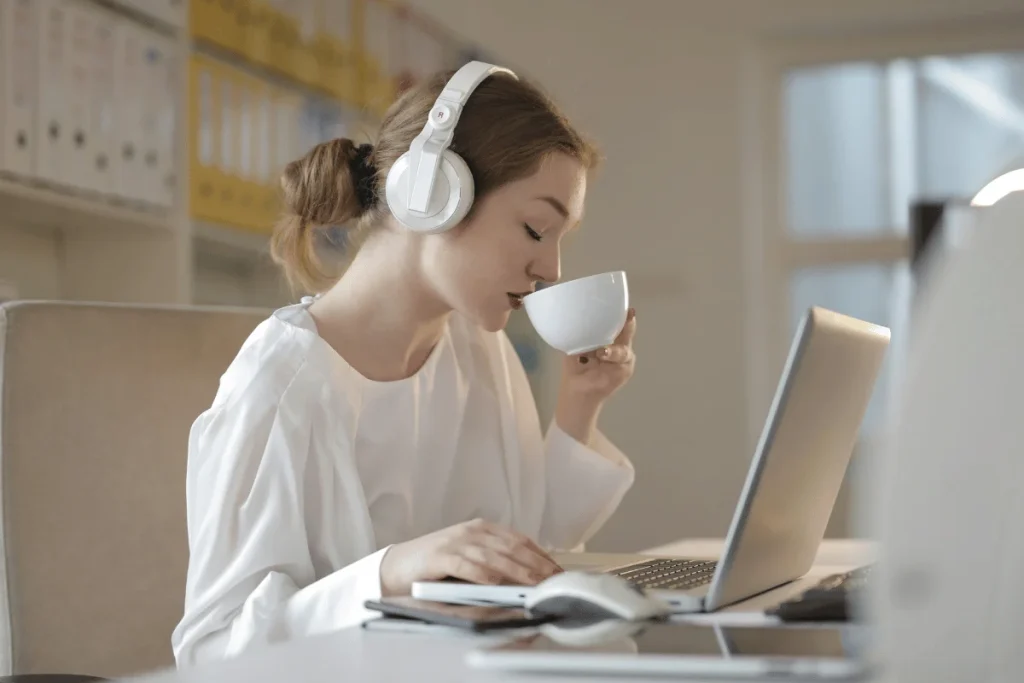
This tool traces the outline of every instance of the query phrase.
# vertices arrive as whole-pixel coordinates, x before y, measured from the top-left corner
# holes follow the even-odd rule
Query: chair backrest
[[[71,673],[118,677],[174,665],[169,639],[182,611],[188,556],[184,488],[189,425],[211,402],[220,377],[249,333],[268,313],[261,310],[162,307],[54,302],[15,302],[0,306],[0,493],[3,513],[0,531],[0,674]]]

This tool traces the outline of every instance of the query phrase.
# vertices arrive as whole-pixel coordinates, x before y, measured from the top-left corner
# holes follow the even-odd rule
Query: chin
[[[507,325],[510,318],[511,311],[507,310],[502,312],[488,311],[478,313],[469,317],[487,332],[497,332],[503,330]]]

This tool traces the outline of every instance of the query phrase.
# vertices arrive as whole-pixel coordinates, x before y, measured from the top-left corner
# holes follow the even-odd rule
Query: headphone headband
[[[414,214],[425,215],[428,210],[441,158],[452,142],[455,129],[466,101],[479,84],[494,73],[506,73],[517,79],[517,75],[509,69],[478,61],[472,61],[460,68],[446,84],[430,111],[423,129],[411,144],[409,149],[408,210]]]

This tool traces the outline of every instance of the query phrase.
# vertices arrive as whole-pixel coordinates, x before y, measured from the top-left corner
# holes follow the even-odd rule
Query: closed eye
[[[542,241],[542,235],[537,232],[528,224],[524,223],[523,225],[527,233],[530,237],[536,241]]]

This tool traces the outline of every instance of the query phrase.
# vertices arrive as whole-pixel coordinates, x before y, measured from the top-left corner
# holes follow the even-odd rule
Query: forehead
[[[542,207],[547,205],[542,197],[551,197],[563,205],[569,211],[568,222],[573,223],[582,219],[586,189],[586,170],[580,162],[565,154],[556,153],[548,156],[544,159],[535,173],[515,183],[509,188],[518,200],[535,203]]]

